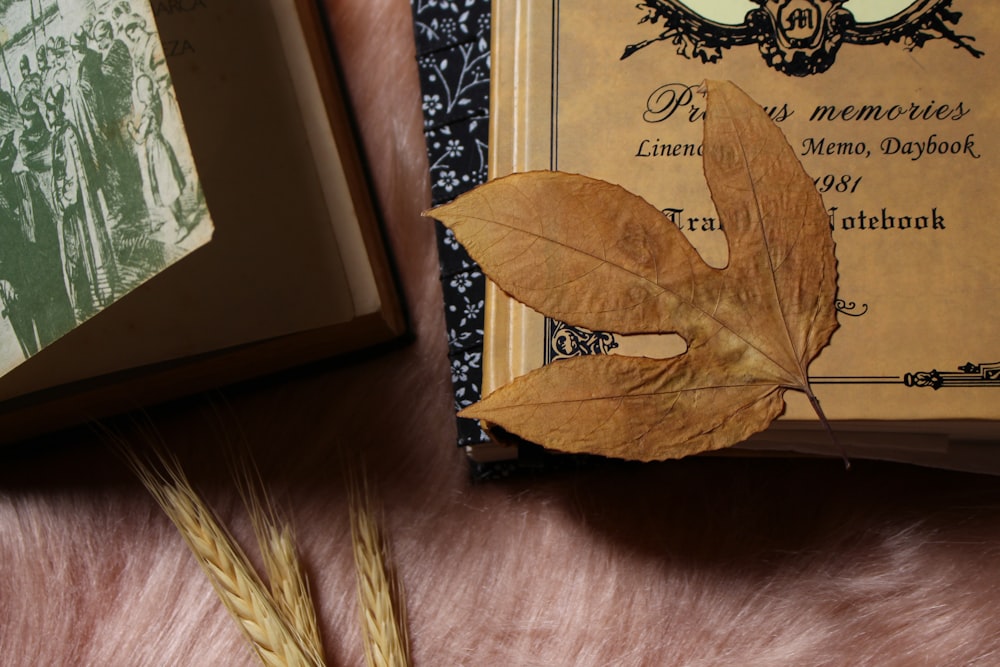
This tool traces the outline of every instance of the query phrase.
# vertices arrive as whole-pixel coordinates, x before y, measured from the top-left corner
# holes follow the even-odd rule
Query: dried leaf
[[[677,333],[688,342],[686,353],[668,360],[607,356],[580,357],[547,365],[501,388],[462,412],[559,451],[587,452],[641,460],[672,458],[732,445],[767,427],[784,409],[783,395],[787,388],[805,392],[817,407],[806,370],[835,331],[836,259],[826,210],[816,189],[778,128],[748,96],[730,83],[709,82],[704,144],[704,172],[729,244],[729,264],[720,270],[707,265],[681,232],[654,207],[618,186],[581,176],[554,172],[531,172],[494,180],[431,213],[451,229],[484,271],[508,294],[546,315],[577,326],[622,333]]]

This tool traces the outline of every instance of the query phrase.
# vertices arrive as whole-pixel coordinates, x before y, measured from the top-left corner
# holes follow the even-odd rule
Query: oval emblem
[[[796,41],[812,42],[820,31],[822,20],[822,12],[814,0],[789,0],[779,8],[777,16],[779,29],[789,42]]]

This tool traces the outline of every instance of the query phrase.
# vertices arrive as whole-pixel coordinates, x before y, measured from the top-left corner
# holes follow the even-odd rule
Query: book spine
[[[476,0],[466,3],[434,3],[423,0],[411,0],[418,66],[421,81],[424,130],[430,170],[432,205],[442,204],[484,182],[487,178],[490,68],[490,0]],[[456,410],[476,402],[481,396],[485,292],[487,279],[447,229],[436,223],[447,333]],[[469,446],[488,442],[489,438],[474,420],[458,419],[458,446]]]

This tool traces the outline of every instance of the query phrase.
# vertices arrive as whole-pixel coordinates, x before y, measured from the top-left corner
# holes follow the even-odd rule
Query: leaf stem
[[[845,466],[845,470],[851,470],[851,463],[847,455],[845,448],[836,435],[822,408],[818,399],[812,391],[810,387],[806,386],[805,393],[813,408],[830,437],[833,444],[840,454]]]

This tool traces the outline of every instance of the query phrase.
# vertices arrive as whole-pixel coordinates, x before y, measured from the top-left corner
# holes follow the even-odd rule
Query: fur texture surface
[[[398,570],[405,585],[415,665],[524,666],[955,666],[1000,664],[1000,484],[993,478],[862,462],[846,473],[839,461],[717,458],[648,465],[613,465],[485,484],[470,484],[463,453],[455,448],[452,402],[432,225],[418,214],[430,201],[409,10],[405,0],[328,0],[333,26],[412,319],[416,340],[404,348],[352,364],[323,364],[149,411],[123,427],[136,442],[155,440],[178,455],[193,481],[246,545],[253,541],[225,462],[225,447],[249,448],[280,508],[294,522],[310,573],[330,665],[363,665],[355,595],[343,465],[363,459],[384,507]],[[70,433],[0,454],[0,665],[254,665],[255,659],[171,524],[108,446],[88,433]]]

